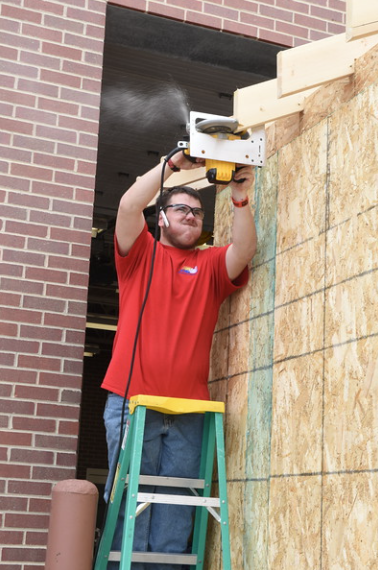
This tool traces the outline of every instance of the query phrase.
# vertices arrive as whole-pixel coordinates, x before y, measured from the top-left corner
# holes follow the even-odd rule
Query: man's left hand
[[[250,166],[240,165],[236,165],[237,169],[232,182],[228,185],[231,187],[234,197],[241,196],[245,196],[246,194],[251,188],[254,181],[254,167]]]

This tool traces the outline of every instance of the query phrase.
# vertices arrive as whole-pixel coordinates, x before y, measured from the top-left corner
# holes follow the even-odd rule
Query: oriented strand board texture
[[[304,113],[268,127],[269,158],[264,169],[257,169],[251,199],[255,206],[260,248],[252,264],[249,285],[223,305],[214,339],[212,357],[211,396],[226,401],[226,446],[233,570],[372,570],[377,568],[378,546],[378,322],[378,67],[378,48],[357,61],[354,78],[324,86],[310,99]],[[217,244],[230,240],[232,213],[228,188],[217,195]],[[222,569],[218,525],[212,521],[206,568],[216,570]]]

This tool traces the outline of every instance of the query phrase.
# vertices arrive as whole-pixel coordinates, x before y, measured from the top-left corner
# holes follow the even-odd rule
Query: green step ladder
[[[125,432],[107,512],[105,524],[96,555],[94,570],[106,570],[109,561],[120,561],[119,570],[130,570],[132,562],[137,562],[186,565],[199,570],[203,570],[208,518],[209,513],[220,523],[222,551],[223,570],[231,570],[228,509],[223,422],[224,402],[145,396],[141,395],[131,398],[129,403],[130,421]],[[150,409],[166,414],[204,413],[204,426],[199,479],[145,476],[140,474],[146,409]],[[174,554],[151,552],[132,552],[136,516],[151,503],[160,503],[196,506],[192,545],[192,552],[188,554]],[[127,488],[122,547],[121,551],[110,551],[125,487]],[[169,495],[157,493],[139,493],[139,485],[146,485],[175,487],[190,489],[193,495]],[[211,488],[215,449],[217,461],[219,489],[219,497],[211,497]]]

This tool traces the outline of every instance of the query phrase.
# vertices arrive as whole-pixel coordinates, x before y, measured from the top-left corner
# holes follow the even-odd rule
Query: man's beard
[[[163,227],[162,226],[161,231],[164,235],[165,239],[169,242],[170,245],[179,249],[190,250],[190,249],[194,249],[198,242],[199,238],[199,237],[195,239],[190,242],[186,242],[181,239],[171,232],[169,228]]]

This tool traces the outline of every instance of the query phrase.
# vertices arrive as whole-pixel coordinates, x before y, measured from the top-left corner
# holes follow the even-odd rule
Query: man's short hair
[[[186,194],[196,199],[200,202],[202,209],[203,205],[200,193],[196,190],[188,186],[175,186],[168,190],[165,190],[159,197],[157,201],[157,206],[159,210],[164,209],[167,205],[171,197],[178,194]]]

